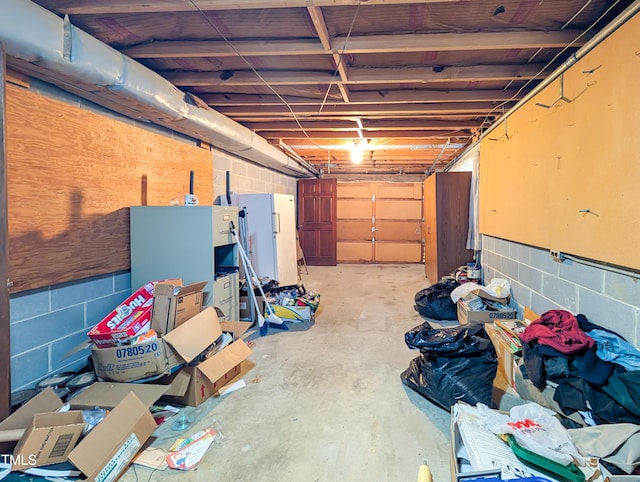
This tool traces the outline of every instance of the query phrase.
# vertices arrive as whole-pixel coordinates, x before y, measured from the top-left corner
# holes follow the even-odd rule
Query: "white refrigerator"
[[[298,285],[296,238],[295,196],[275,193],[259,193],[257,194],[240,194],[236,196],[234,201],[240,210],[245,210],[246,215],[245,222],[247,229],[247,239],[250,261],[258,277],[276,280],[280,286]]]

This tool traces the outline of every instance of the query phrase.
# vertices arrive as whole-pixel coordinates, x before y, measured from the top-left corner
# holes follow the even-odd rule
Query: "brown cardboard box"
[[[11,430],[17,430],[19,429],[26,430],[31,423],[35,414],[47,412],[54,412],[60,408],[63,404],[62,400],[58,397],[52,388],[48,387],[23,405],[8,417],[0,423],[0,431]],[[0,453],[5,454],[10,453],[16,444],[16,442],[4,442],[0,444]]]
[[[213,308],[209,307],[179,325],[168,333],[157,339],[135,345],[107,348],[92,348],[92,353],[96,374],[102,379],[120,382],[127,382],[170,373],[181,364],[188,363],[215,342],[222,333],[219,320]]]
[[[142,446],[156,429],[156,423],[147,406],[133,393],[129,393],[73,450],[67,458],[91,481],[111,482],[117,480],[122,473]]]
[[[181,286],[181,284],[161,283],[156,283],[154,290],[152,320],[151,327],[160,335],[164,335],[200,312],[202,308],[203,295],[202,291],[208,282],[204,281],[190,284],[186,286]]]
[[[15,448],[13,456],[12,470],[19,470],[62,462],[66,461],[69,454],[75,446],[85,427],[82,411],[38,413],[34,414],[32,421]]]
[[[95,374],[101,379],[119,382],[127,382],[144,379],[153,376],[169,373],[172,368],[182,363],[181,359],[175,352],[161,337],[157,339],[134,345],[124,345],[119,347],[99,348],[94,345],[91,351]]]
[[[485,329],[495,348],[498,359],[498,369],[497,373],[504,378],[504,379],[513,390],[515,390],[514,371],[516,368],[516,362],[520,357],[515,354],[507,342],[498,332],[499,328],[492,323],[485,323]]]
[[[457,303],[457,316],[460,324],[477,323],[477,322],[484,323],[491,322],[496,319],[515,319],[517,316],[517,311],[510,307],[499,311],[489,310],[474,310],[470,309],[467,301],[469,297],[475,296],[473,293],[464,298],[460,298]]]
[[[134,393],[139,401],[148,407],[154,404],[163,394],[167,390],[166,386],[154,384],[139,384],[108,382],[96,382],[72,398],[69,403],[73,409],[84,409],[98,407],[110,409],[119,405],[126,397],[129,393]]]
[[[219,322],[215,310],[209,307],[203,311],[183,326],[191,325],[194,319],[200,317],[198,323],[213,330],[208,336],[213,336],[224,331],[233,333],[235,341],[195,366],[185,367],[178,372],[165,379],[155,382],[169,385],[163,399],[168,402],[193,406],[197,406],[218,392],[220,388],[234,380],[240,373],[240,365],[252,352],[243,340],[238,338],[250,327],[251,323],[245,322]],[[191,356],[185,352],[189,347],[189,336],[181,336],[179,340],[171,335],[180,330],[181,326],[168,335],[177,352],[183,356],[187,362]]]

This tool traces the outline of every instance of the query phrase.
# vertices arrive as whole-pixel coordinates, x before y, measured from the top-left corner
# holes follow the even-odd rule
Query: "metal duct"
[[[277,171],[298,177],[319,176],[319,171],[306,162],[300,162],[287,155],[247,128],[212,109],[198,99],[181,91],[164,78],[74,26],[70,22],[27,0],[1,0],[0,5],[0,42],[4,42],[9,64],[28,74],[54,84],[68,91],[132,118],[157,124],[209,143],[227,152]]]

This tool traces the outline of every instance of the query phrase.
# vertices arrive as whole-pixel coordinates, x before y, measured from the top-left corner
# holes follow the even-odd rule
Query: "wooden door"
[[[433,283],[438,282],[438,266],[437,261],[438,257],[437,234],[436,186],[436,176],[432,175],[424,181],[424,187],[423,191],[424,199],[424,205],[423,209],[424,213],[424,260],[425,276]]]
[[[438,282],[443,276],[454,273],[458,267],[472,261],[473,251],[466,249],[466,244],[469,222],[469,204],[471,172],[440,172],[432,175],[424,181],[425,227],[425,274],[432,283]]]
[[[355,183],[338,183],[337,196],[337,250],[338,262],[353,263],[401,263],[422,261],[422,183],[361,182]]]
[[[300,243],[307,265],[326,266],[336,266],[336,179],[307,179],[298,181],[298,234]]]

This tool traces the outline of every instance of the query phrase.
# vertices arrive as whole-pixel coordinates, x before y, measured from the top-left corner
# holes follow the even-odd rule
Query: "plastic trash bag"
[[[405,342],[410,349],[418,349],[423,353],[427,353],[436,356],[447,356],[452,357],[467,356],[481,352],[493,348],[492,342],[488,339],[482,323],[466,325],[462,325],[446,328],[433,328],[427,321],[405,333]]]
[[[438,320],[457,320],[457,312],[455,303],[451,300],[450,293],[460,284],[454,280],[443,280],[417,292],[414,298],[415,302],[414,309],[422,316]]]
[[[496,434],[512,434],[521,446],[533,452],[563,465],[568,465],[573,462],[577,465],[584,466],[586,462],[572,441],[568,431],[564,428],[556,417],[553,411],[549,410],[534,402],[515,406],[511,409],[509,414],[504,414],[484,406],[478,406],[479,413],[489,430]]]
[[[497,370],[497,359],[494,351],[487,350],[476,356],[445,358],[447,357],[435,357],[422,354],[411,361],[409,366],[401,375],[401,381],[406,385],[437,405],[448,411],[460,400],[472,405],[479,403],[490,404],[492,396],[492,386]]]

